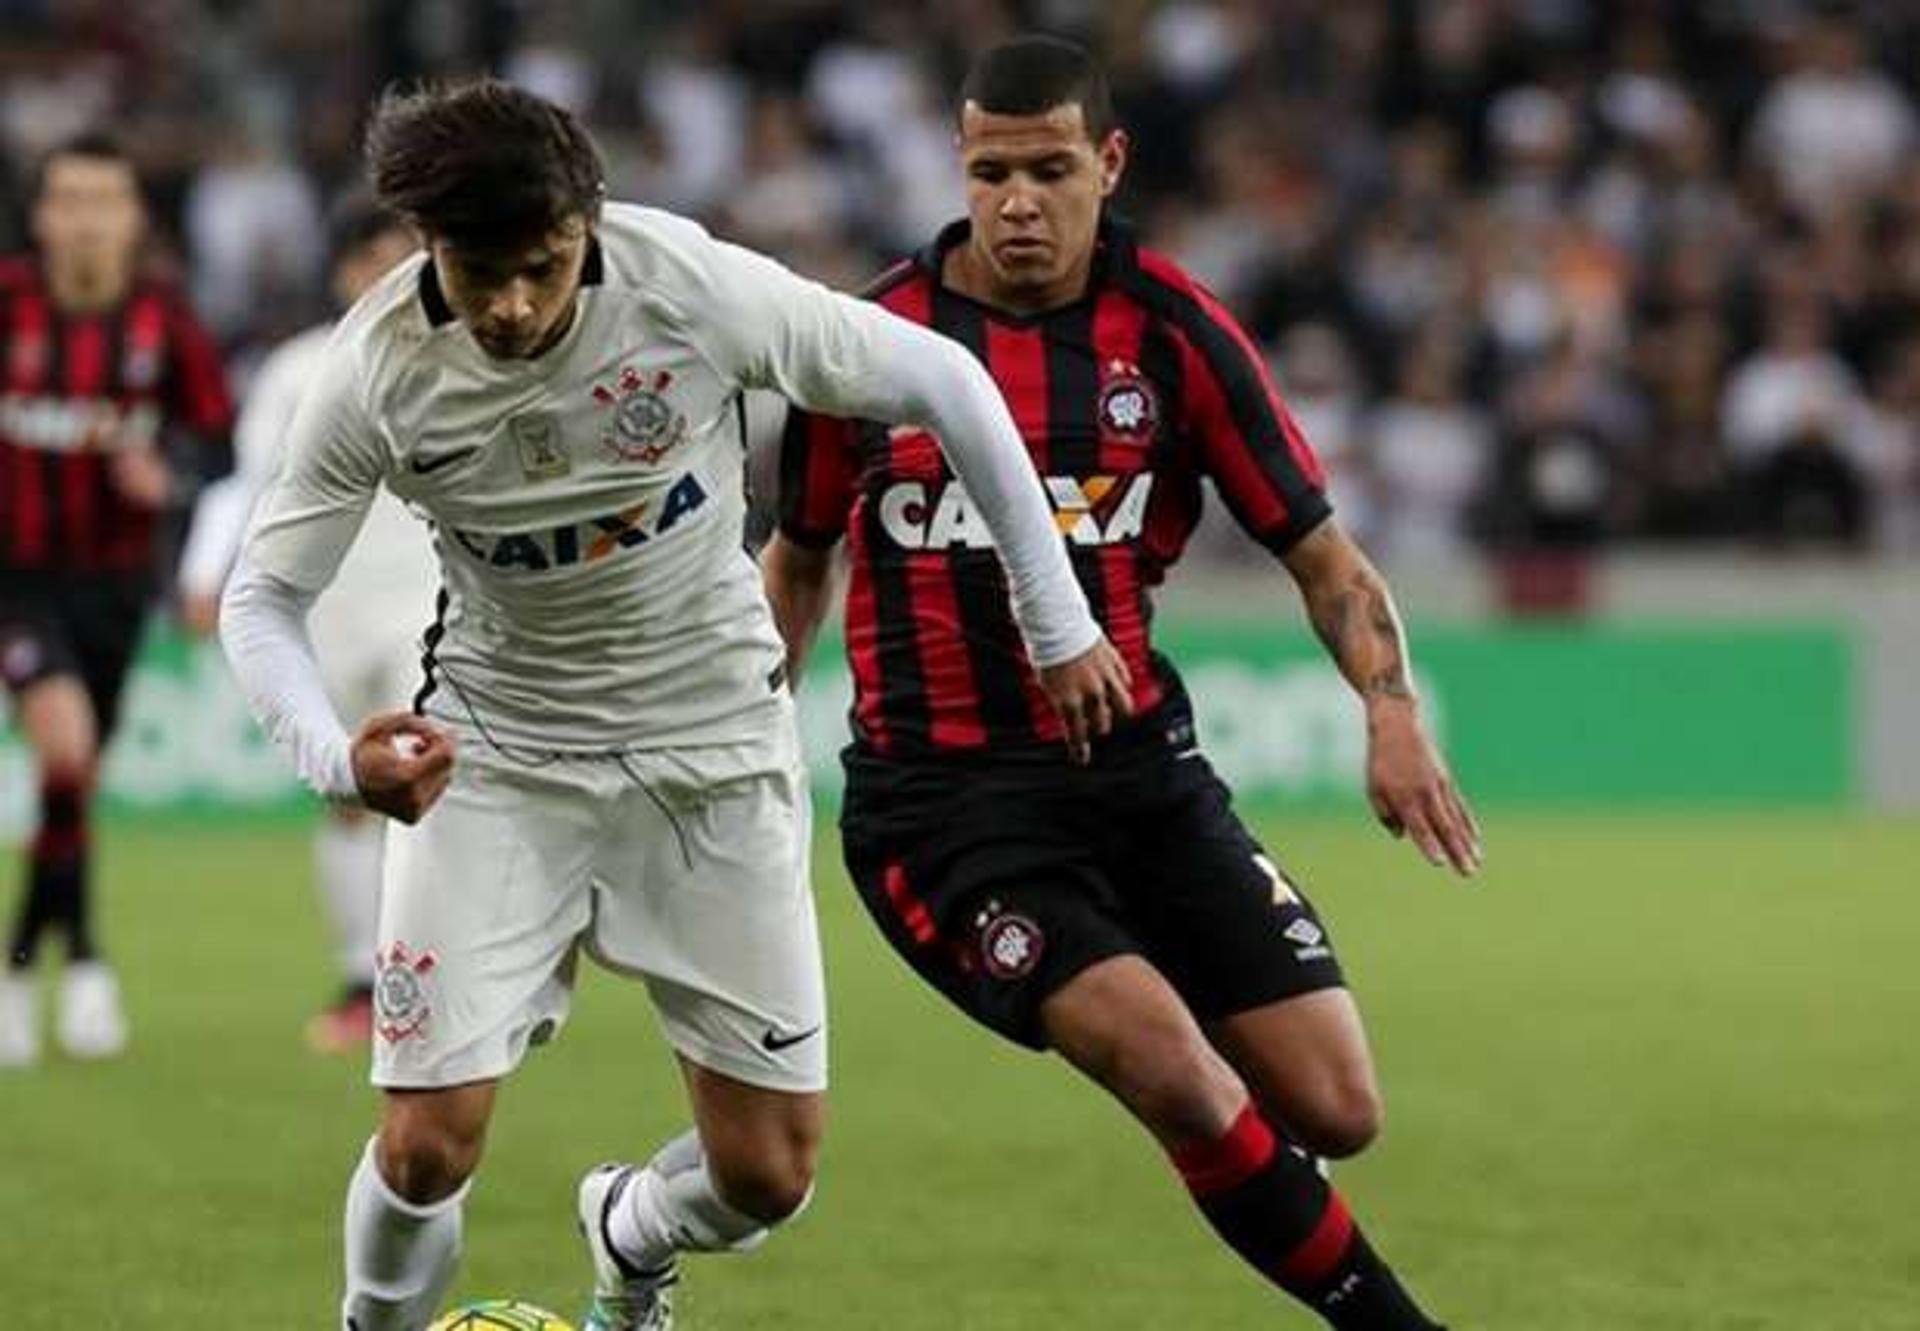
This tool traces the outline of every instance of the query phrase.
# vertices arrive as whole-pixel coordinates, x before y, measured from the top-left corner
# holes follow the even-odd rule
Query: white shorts
[[[444,1087],[500,1077],[560,1028],[568,1013],[580,947],[609,969],[644,980],[669,1044],[699,1066],[756,1086],[799,1093],[825,1089],[827,1068],[824,990],[809,870],[811,808],[789,711],[767,741],[604,758],[569,758],[530,768],[495,757],[478,742],[463,743],[449,790],[418,825],[390,827],[380,917],[372,1081],[386,1088]]]

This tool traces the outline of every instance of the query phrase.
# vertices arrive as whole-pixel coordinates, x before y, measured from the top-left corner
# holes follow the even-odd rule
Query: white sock
[[[377,942],[378,898],[384,841],[384,820],[367,815],[350,821],[329,815],[321,824],[314,839],[315,880],[337,938],[342,973],[350,984],[372,984],[374,959]]]
[[[712,1181],[696,1134],[690,1130],[666,1144],[650,1161],[647,1169],[636,1174],[609,1218],[608,1235],[622,1256],[641,1270],[663,1267],[679,1252],[744,1252],[760,1245],[771,1231],[758,1220],[741,1212],[722,1199]]]
[[[466,1184],[442,1201],[420,1206],[396,1196],[381,1176],[376,1162],[376,1139],[369,1142],[348,1188],[345,1216],[345,1295],[342,1311],[344,1331],[420,1331],[431,1321],[450,1283],[461,1247],[462,1207],[468,1188]]]

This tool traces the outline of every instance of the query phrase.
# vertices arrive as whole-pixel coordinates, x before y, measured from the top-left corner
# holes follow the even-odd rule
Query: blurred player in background
[[[419,1331],[447,1288],[460,1245],[461,1209],[503,1077],[567,1018],[579,950],[645,982],[688,1085],[695,1126],[640,1166],[603,1165],[581,1180],[578,1217],[595,1269],[589,1331],[668,1327],[677,1253],[752,1247],[810,1196],[826,1086],[825,1007],[810,886],[808,797],[778,635],[742,534],[745,511],[739,394],[769,387],[815,409],[937,426],[1005,556],[1015,613],[1044,690],[1082,749],[1127,703],[1125,669],[1089,614],[1001,396],[964,350],[871,304],[833,293],[671,214],[606,202],[598,152],[570,114],[530,94],[485,80],[382,100],[367,137],[376,194],[426,238],[429,255],[396,268],[346,315],[320,359],[222,603],[221,637],[254,709],[318,790],[393,815],[380,908],[373,1078],[385,1091],[382,1122],[347,1190],[344,1325],[354,1331]],[[382,485],[432,516],[444,588],[414,713],[376,713],[350,739],[329,701],[303,624]]]
[[[966,1013],[1010,1039],[1060,1054],[1119,1099],[1162,1144],[1217,1233],[1256,1269],[1341,1329],[1416,1331],[1432,1324],[1371,1248],[1308,1154],[1350,1156],[1375,1136],[1381,1111],[1365,1034],[1323,923],[1295,885],[1246,830],[1198,748],[1192,711],[1174,667],[1150,647],[1148,594],[1178,557],[1199,516],[1202,478],[1212,481],[1244,529],[1285,563],[1329,652],[1366,705],[1369,794],[1382,821],[1436,863],[1469,875],[1479,864],[1477,832],[1420,720],[1400,625],[1385,583],[1331,518],[1321,471],[1244,332],[1204,288],[1102,213],[1128,158],[1099,68],[1076,45],[1029,37],[984,54],[965,86],[959,140],[971,215],[881,278],[872,295],[883,306],[967,344],[1001,385],[1052,498],[1080,582],[1132,672],[1134,712],[1080,768],[1060,762],[1055,727],[1004,614],[991,541],[927,433],[794,413],[783,442],[781,531],[764,555],[770,595],[795,671],[827,608],[832,548],[845,537],[852,562],[846,634],[856,690],[843,827],[846,862],[867,906],[898,953]]]
[[[61,1046],[75,1058],[112,1057],[128,1042],[128,1027],[115,974],[103,958],[92,925],[89,812],[103,748],[114,732],[124,679],[145,623],[158,575],[157,539],[163,517],[199,480],[226,471],[231,411],[219,358],[179,290],[142,271],[145,207],[132,161],[105,135],[87,135],[53,150],[41,164],[30,198],[34,253],[0,264],[0,670],[40,772],[40,810],[5,975],[0,978],[0,1067],[31,1064],[41,1051],[35,964],[48,935],[61,935],[67,947],[55,1030]],[[168,460],[175,442],[195,445],[193,463],[177,474]]]
[[[362,716],[407,704],[418,681],[420,634],[431,618],[437,584],[428,527],[385,491],[370,505],[367,521],[328,592],[316,602],[311,624],[330,698],[345,715]],[[324,353],[332,324],[312,328],[283,343],[260,365],[235,428],[236,472],[203,494],[181,563],[180,598],[186,624],[202,636],[214,632],[219,593],[238,550],[255,499],[283,463],[281,452],[296,408]],[[371,1037],[378,886],[384,833],[382,820],[353,803],[333,802],[315,837],[315,880],[336,936],[344,987],[338,999],[315,1016],[306,1029],[309,1043],[321,1052],[341,1052],[364,1045]],[[328,222],[332,291],[343,312],[417,245],[410,231],[362,192],[352,192],[340,200]]]

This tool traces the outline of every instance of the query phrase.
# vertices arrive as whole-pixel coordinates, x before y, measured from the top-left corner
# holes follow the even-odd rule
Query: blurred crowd
[[[490,69],[585,113],[608,155],[613,196],[674,207],[833,283],[852,286],[964,209],[951,141],[954,89],[972,53],[1010,32],[1036,27],[1085,39],[1108,63],[1134,155],[1119,211],[1215,289],[1261,341],[1302,425],[1331,466],[1343,521],[1388,559],[1442,558],[1474,548],[1583,550],[1621,541],[1741,541],[1788,548],[1920,550],[1920,4],[1744,0],[1033,0],[832,3],[825,0],[0,0],[0,132],[6,244],[21,242],[18,196],[38,151],[87,124],[113,125],[134,149],[152,193],[160,242],[231,355],[238,385],[265,346],[323,315],[323,220],[329,198],[356,178],[359,121],[372,94],[389,80]]]

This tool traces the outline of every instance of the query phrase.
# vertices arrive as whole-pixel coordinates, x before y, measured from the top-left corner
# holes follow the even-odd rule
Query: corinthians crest
[[[615,460],[655,465],[683,441],[689,429],[686,417],[667,400],[663,393],[674,380],[671,371],[662,370],[648,375],[632,367],[624,367],[613,387],[597,383],[592,391],[595,402],[613,413],[600,438],[603,446]]]
[[[404,942],[397,941],[376,956],[375,1012],[377,1033],[389,1043],[396,1044],[423,1035],[432,1013],[433,973],[437,966],[437,957],[431,950],[414,954]]]

